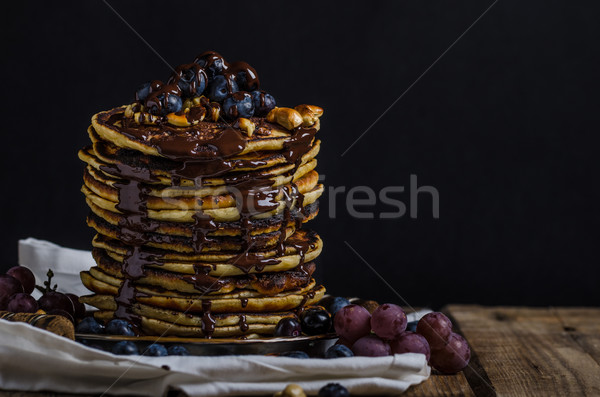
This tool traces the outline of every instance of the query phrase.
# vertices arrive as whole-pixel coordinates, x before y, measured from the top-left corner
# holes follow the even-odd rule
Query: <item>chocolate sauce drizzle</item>
[[[206,338],[211,338],[214,332],[216,321],[212,315],[211,310],[212,305],[212,301],[206,299],[202,301],[202,311],[203,313],[201,327],[203,334]]]
[[[179,166],[169,171],[172,185],[179,186],[182,178],[195,180],[196,186],[200,187],[204,178],[225,175],[228,191],[235,196],[242,235],[242,251],[227,262],[248,274],[254,269],[260,273],[266,266],[278,264],[280,259],[264,257],[261,253],[252,251],[252,217],[279,209],[279,199],[284,201],[283,218],[279,232],[278,254],[284,254],[286,246],[292,246],[301,257],[299,267],[303,270],[305,254],[312,247],[301,239],[286,238],[286,231],[292,216],[292,208],[297,212],[294,216],[296,229],[301,229],[304,198],[295,183],[282,187],[275,187],[267,175],[259,173],[227,174],[239,167],[265,165],[263,160],[232,161],[233,157],[243,152],[246,147],[246,141],[239,130],[224,125],[216,132],[201,126],[185,129],[171,127],[167,125],[160,125],[161,136],[157,137],[149,126],[141,126],[130,123],[125,119],[112,117],[112,122],[121,121],[121,131],[130,138],[152,144],[163,157],[176,161]],[[115,299],[117,307],[113,316],[131,322],[139,333],[141,329],[141,318],[132,311],[138,297],[145,296],[136,289],[135,281],[144,276],[146,265],[162,265],[159,255],[145,251],[144,247],[153,238],[149,235],[159,227],[159,222],[149,220],[146,204],[150,188],[147,184],[158,181],[151,171],[146,168],[118,164],[102,166],[101,170],[120,179],[114,186],[118,191],[119,201],[116,208],[123,214],[119,227],[118,238],[129,247],[122,264],[121,270],[125,280],[121,286]],[[284,146],[283,154],[288,162],[295,165],[289,175],[294,175],[301,163],[303,155],[310,150],[316,130],[308,128],[297,128]],[[210,234],[218,229],[217,223],[209,216],[200,211],[194,215],[193,233],[191,243],[196,253],[202,252]],[[202,294],[218,291],[222,283],[208,275],[213,267],[196,264],[194,275],[188,275],[183,278]],[[202,299],[202,331],[206,338],[213,337],[216,321],[211,313],[212,303],[210,299]],[[239,328],[245,333],[249,328],[244,315],[240,315]],[[248,298],[241,298],[241,306],[245,308],[248,303]],[[253,79],[250,72],[246,77],[251,84]],[[308,292],[302,305],[310,298]]]

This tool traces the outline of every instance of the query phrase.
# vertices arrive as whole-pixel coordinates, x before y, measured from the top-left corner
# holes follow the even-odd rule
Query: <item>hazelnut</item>
[[[187,109],[192,107],[193,105],[192,99],[190,98],[186,98],[188,99],[185,99],[182,105],[182,109]]]
[[[290,384],[286,386],[286,387],[283,391],[275,393],[273,397],[307,397],[304,391],[299,385],[295,384]]]
[[[280,125],[289,130],[299,127],[303,123],[303,119],[301,115],[297,110],[289,108],[280,108],[276,107],[267,114],[266,119],[269,122],[274,122]]]
[[[241,129],[241,130],[245,132],[248,137],[252,136],[256,127],[254,123],[250,120],[246,118],[239,118],[234,126]]]
[[[301,115],[303,120],[302,127],[308,127],[312,126],[317,123],[319,118],[323,115],[323,109],[319,107],[311,105],[303,104],[295,107],[294,109],[298,111]]]
[[[127,106],[124,112],[124,116],[127,118],[131,118],[134,116],[133,105],[131,104]]]
[[[219,103],[215,102],[210,102],[208,105],[208,114],[211,120],[214,122],[218,121],[220,114],[221,107]]]

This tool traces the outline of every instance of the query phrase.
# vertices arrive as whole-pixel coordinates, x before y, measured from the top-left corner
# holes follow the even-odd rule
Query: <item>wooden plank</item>
[[[600,309],[596,308],[555,308],[554,312],[560,320],[563,326],[563,330],[569,334],[596,362],[600,364]]]
[[[426,381],[418,385],[412,387],[401,396],[414,397],[450,397],[475,396],[463,373],[460,373],[455,375],[448,375],[434,374]]]
[[[557,315],[557,309],[549,308],[525,308],[503,307],[487,308],[471,305],[450,305],[447,310],[457,323],[487,374],[493,387],[499,396],[560,396],[564,395],[595,396],[600,395],[600,365],[590,352],[581,344],[575,341],[584,335],[574,326],[575,331],[565,330],[563,316]],[[600,309],[593,309],[592,313],[595,320],[582,319],[578,326],[594,328],[600,325]],[[569,309],[565,309],[564,316],[568,316]]]

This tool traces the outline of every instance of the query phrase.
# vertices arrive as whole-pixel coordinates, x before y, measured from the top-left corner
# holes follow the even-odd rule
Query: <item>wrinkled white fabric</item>
[[[91,293],[82,285],[79,273],[84,270],[86,270],[96,265],[90,251],[72,249],[63,247],[47,241],[30,238],[24,240],[20,240],[18,245],[19,265],[28,267],[33,272],[36,277],[36,284],[42,286],[47,279],[46,275],[49,269],[53,269],[54,277],[51,284],[58,284],[58,291],[68,293],[73,293],[79,296]],[[38,298],[41,294],[36,290],[34,297]]]
[[[0,387],[7,390],[36,391],[46,390],[58,392],[102,394],[107,391],[110,395],[137,394],[148,396],[164,396],[170,388],[181,390],[191,396],[218,396],[267,395],[283,389],[288,383],[298,383],[309,393],[316,394],[321,387],[330,382],[339,382],[356,395],[403,393],[410,385],[419,383],[428,378],[430,371],[424,355],[411,353],[385,357],[358,357],[331,359],[300,359],[270,356],[220,356],[216,357],[182,356],[153,357],[139,356],[119,356],[91,348],[24,323],[16,323],[0,320]]]

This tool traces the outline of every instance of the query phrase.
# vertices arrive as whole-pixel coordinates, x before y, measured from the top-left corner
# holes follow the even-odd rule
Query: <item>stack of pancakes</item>
[[[93,255],[97,265],[81,274],[83,284],[94,293],[80,300],[99,309],[94,315],[97,319],[105,321],[116,318],[127,320],[142,334],[204,337],[220,337],[272,335],[276,325],[282,318],[296,315],[304,307],[320,300],[326,290],[311,277],[315,269],[314,261],[322,250],[322,242],[316,233],[301,229],[302,224],[314,218],[318,211],[318,199],[323,190],[315,170],[320,141],[314,137],[320,125],[287,129],[262,117],[252,117],[251,122],[256,126],[254,134],[248,134],[238,127],[222,120],[200,122],[190,126],[173,126],[165,123],[145,124],[134,123],[128,118],[126,106],[95,114],[88,130],[92,145],[79,151],[79,158],[86,163],[82,191],[91,210],[87,223],[98,232],[93,241]]]

